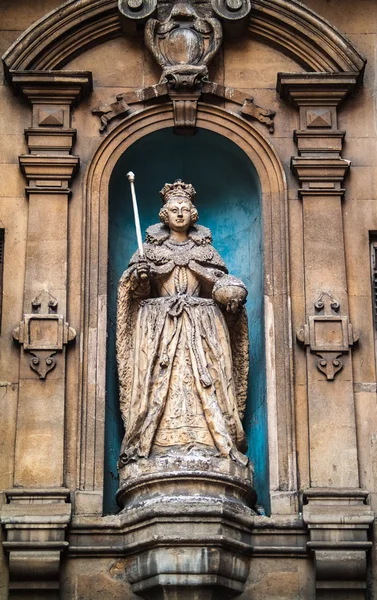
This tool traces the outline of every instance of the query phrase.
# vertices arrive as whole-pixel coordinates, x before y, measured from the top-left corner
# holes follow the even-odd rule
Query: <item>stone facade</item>
[[[5,240],[0,348],[0,487],[3,553],[0,562],[0,598],[71,598],[76,600],[162,598],[160,583],[145,589],[140,582],[153,575],[138,559],[138,548],[147,549],[161,581],[161,554],[173,548],[179,577],[193,563],[173,545],[173,537],[192,546],[189,529],[195,530],[197,547],[209,553],[204,561],[213,566],[206,591],[198,593],[193,571],[168,598],[221,598],[221,576],[235,582],[230,593],[241,599],[360,599],[377,595],[373,522],[377,506],[375,300],[371,274],[371,244],[377,231],[377,166],[376,87],[377,4],[372,0],[356,3],[349,0],[253,0],[236,27],[220,2],[212,2],[223,20],[224,40],[208,65],[208,79],[188,91],[160,81],[161,68],[144,43],[141,30],[127,14],[120,17],[116,0],[71,0],[64,5],[55,0],[1,2],[0,44],[4,57],[0,146],[0,228],[5,229]],[[138,139],[168,126],[180,134],[203,128],[229,138],[252,160],[261,183],[265,264],[265,308],[270,517],[241,511],[236,517],[224,508],[207,516],[195,508],[188,516],[176,506],[162,514],[134,515],[103,515],[108,186],[117,159]],[[164,3],[157,18],[166,19],[170,5]],[[143,4],[148,19],[153,10],[152,2]]]

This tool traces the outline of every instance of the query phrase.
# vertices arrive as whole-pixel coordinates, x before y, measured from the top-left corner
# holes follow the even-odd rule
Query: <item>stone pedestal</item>
[[[248,575],[251,551],[251,529],[253,522],[256,495],[252,485],[252,473],[248,467],[243,467],[228,459],[202,457],[198,454],[184,457],[172,456],[156,457],[130,464],[120,470],[121,485],[117,497],[119,503],[123,508],[121,516],[128,521],[137,515],[137,522],[128,534],[129,540],[125,551],[128,556],[127,576],[134,592],[147,599],[189,600],[220,600],[234,597],[242,593]]]

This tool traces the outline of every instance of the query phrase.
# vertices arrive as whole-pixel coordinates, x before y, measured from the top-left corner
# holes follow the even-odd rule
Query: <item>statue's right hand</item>
[[[136,269],[138,279],[144,281],[148,279],[149,279],[150,268],[146,260],[144,259],[139,259]]]

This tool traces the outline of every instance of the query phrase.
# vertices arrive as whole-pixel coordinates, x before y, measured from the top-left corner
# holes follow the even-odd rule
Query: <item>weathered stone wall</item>
[[[347,131],[342,156],[351,161],[351,171],[345,182],[346,194],[342,204],[350,320],[360,334],[360,341],[353,351],[353,380],[355,399],[360,486],[368,491],[371,505],[377,511],[377,415],[375,337],[373,321],[369,233],[377,231],[377,3],[373,0],[356,3],[352,0],[305,0],[305,4],[342,31],[368,60],[362,89],[339,109],[339,129]],[[269,134],[260,122],[253,125],[270,139],[284,166],[288,185],[290,271],[297,457],[300,490],[310,487],[307,387],[307,365],[305,353],[295,340],[295,332],[306,322],[305,309],[302,202],[298,197],[298,184],[290,169],[291,157],[298,155],[292,132],[299,128],[298,111],[279,98],[276,88],[277,72],[300,72],[303,67],[279,51],[253,38],[228,41],[210,68],[210,79],[238,89],[254,97],[257,104],[276,111],[274,134]],[[0,227],[5,228],[4,290],[0,345],[0,492],[13,487],[15,434],[18,399],[20,351],[12,339],[12,332],[22,317],[28,207],[24,189],[25,181],[18,164],[18,156],[27,152],[23,131],[31,124],[30,109],[24,100],[16,97],[8,84],[2,82],[0,90],[2,110],[0,120]],[[69,207],[68,294],[67,314],[71,325],[81,332],[83,211],[85,171],[101,140],[98,119],[90,111],[103,102],[112,102],[117,94],[156,83],[161,73],[140,39],[117,38],[86,51],[66,65],[64,69],[93,71],[94,92],[74,110],[72,126],[79,132],[72,152],[80,157],[80,171],[73,183]],[[294,600],[315,598],[314,571],[311,559],[292,556],[277,559],[261,556],[252,561],[248,587],[241,598]],[[64,563],[62,582],[63,598],[86,599],[126,598],[117,558],[76,558]],[[67,353],[65,486],[74,491],[77,485],[79,420],[78,391],[79,385],[80,343],[80,339]],[[2,52],[32,23],[61,4],[55,0],[3,0],[0,7],[0,48]],[[0,564],[0,599],[7,599],[7,560],[4,556]],[[294,522],[287,534],[296,535],[300,527]],[[369,586],[377,595],[377,586],[371,573]],[[321,248],[325,260],[327,248]],[[323,386],[333,385],[324,379]],[[138,598],[130,592],[128,598]],[[331,437],[331,426],[326,434]]]

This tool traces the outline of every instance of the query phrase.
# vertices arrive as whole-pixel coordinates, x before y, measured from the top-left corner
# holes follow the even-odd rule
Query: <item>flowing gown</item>
[[[126,428],[120,459],[121,465],[153,453],[163,453],[173,448],[185,451],[195,449],[221,456],[228,456],[245,465],[248,459],[242,454],[247,448],[238,408],[230,337],[227,323],[222,310],[212,298],[210,294],[215,271],[212,265],[206,267],[191,259],[196,250],[194,241],[190,240],[181,244],[166,240],[163,247],[172,263],[166,273],[156,270],[151,260],[151,282],[142,286],[135,286],[135,276],[131,266],[124,279],[129,282],[134,278],[134,284],[131,293],[134,311],[131,320],[134,325],[132,348],[128,348],[128,355],[132,362],[132,371],[128,369],[127,388],[128,395],[123,410]],[[118,344],[126,341],[118,337]]]

